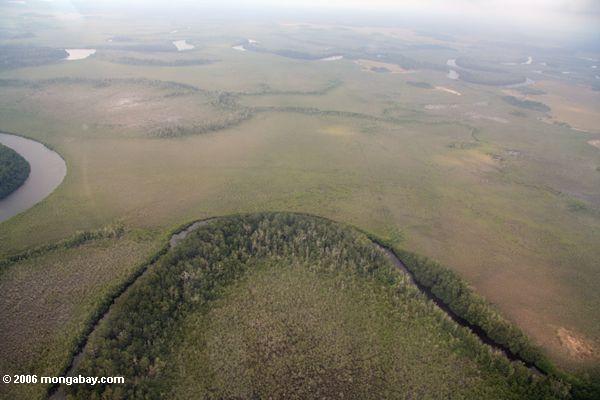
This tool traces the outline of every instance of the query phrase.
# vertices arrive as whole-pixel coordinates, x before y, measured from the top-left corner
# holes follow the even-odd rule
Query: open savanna
[[[351,60],[303,61],[265,53],[235,51],[230,46],[245,38],[260,39],[273,31],[263,27],[234,27],[227,36],[210,35],[210,26],[194,27],[185,33],[167,34],[173,27],[147,27],[132,42],[141,43],[185,39],[198,47],[188,52],[143,52],[100,48],[110,36],[101,32],[133,33],[120,22],[122,31],[92,26],[80,39],[73,34],[69,46],[99,47],[97,56],[85,60],[1,71],[0,78],[22,80],[0,86],[0,129],[38,139],[63,155],[69,169],[63,184],[42,203],[0,225],[0,254],[7,255],[68,237],[77,231],[97,229],[119,221],[130,231],[168,232],[174,227],[194,219],[237,212],[284,210],[308,212],[347,222],[392,241],[403,248],[437,259],[460,275],[543,348],[556,363],[573,371],[599,365],[600,333],[599,296],[600,222],[600,151],[587,143],[591,136],[537,120],[543,114],[506,104],[501,89],[448,80],[445,71],[421,70],[408,74],[368,73]],[[85,321],[95,310],[93,306],[112,286],[125,279],[136,265],[156,250],[156,241],[103,240],[103,252],[95,251],[97,243],[67,250],[70,271],[81,275],[73,286],[79,297],[61,300],[85,304],[75,311],[65,305],[68,321]],[[42,275],[42,271],[61,268],[52,252],[13,265],[0,273],[1,283],[8,289],[29,283],[28,291],[61,290],[72,275],[68,273]],[[121,57],[158,59],[204,58],[216,61],[206,65],[175,67],[128,65],[110,61]],[[42,343],[58,352],[51,359],[64,361],[78,333],[60,327]],[[20,350],[24,343],[13,343],[6,353],[9,365],[32,369],[63,366],[44,359],[36,364],[29,353]],[[208,121],[219,123],[248,108],[251,117],[203,134],[193,134]],[[289,38],[283,35],[263,45],[272,49],[302,39],[324,38],[321,30]],[[45,301],[23,302],[23,312],[50,318]],[[182,137],[166,138],[153,134],[158,128],[174,125],[189,128]],[[89,257],[101,265],[116,254],[110,271],[88,266]],[[4,336],[21,335],[26,328],[9,324]],[[51,40],[40,34],[41,44],[50,45],[59,35],[57,30]],[[16,282],[14,276],[21,268],[31,274]],[[98,290],[85,290],[101,278],[106,280]],[[323,45],[302,45],[305,51],[320,51]],[[216,102],[225,91],[234,103]],[[406,82],[428,82],[432,88],[417,87]],[[341,37],[326,30],[328,38],[344,43]],[[165,82],[176,82],[194,87],[183,89]],[[27,296],[12,288],[16,301]]]

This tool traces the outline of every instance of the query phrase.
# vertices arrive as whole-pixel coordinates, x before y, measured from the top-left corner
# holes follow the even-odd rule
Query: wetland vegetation
[[[8,206],[0,205],[0,372],[56,376],[72,373],[126,376],[126,384],[66,388],[75,398],[304,398],[309,397],[595,399],[600,391],[600,270],[600,99],[596,66],[600,53],[593,40],[574,35],[524,35],[532,29],[514,30],[429,15],[414,19],[374,13],[282,13],[255,8],[214,9],[190,2],[184,7],[112,2],[40,2],[0,2],[0,132],[14,132],[53,154],[53,168],[35,168],[44,157],[28,155],[14,147],[31,165],[30,179],[10,198],[28,188],[44,188],[43,195]],[[0,399],[43,399],[56,388],[40,385],[0,385]],[[169,240],[189,222],[208,219],[172,249]],[[65,49],[95,49],[93,56],[67,62]],[[404,264],[416,284],[394,264],[393,252]]]

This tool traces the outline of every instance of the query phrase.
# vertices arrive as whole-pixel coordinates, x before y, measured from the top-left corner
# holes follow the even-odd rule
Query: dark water
[[[413,274],[391,249],[379,243],[373,241],[373,243],[385,252],[387,256],[396,267],[407,273],[412,283],[429,299],[452,319],[456,323],[471,330],[482,342],[501,352],[511,361],[520,361],[533,372],[537,374],[545,374],[532,363],[525,360],[517,354],[513,353],[508,347],[495,341],[488,336],[487,332],[477,325],[471,323],[454,312],[444,301],[439,298],[428,288],[416,281]]]
[[[0,201],[0,222],[8,219],[28,209],[48,196],[63,180],[66,174],[66,164],[59,154],[49,149],[41,143],[18,136],[2,133],[0,133],[0,143],[13,149],[29,162],[31,169],[30,175],[23,185],[7,197]]]

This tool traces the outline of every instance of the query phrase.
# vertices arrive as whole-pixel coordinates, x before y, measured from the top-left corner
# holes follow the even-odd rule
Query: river
[[[70,61],[85,59],[96,53],[96,49],[65,49],[69,56],[64,59]]]
[[[39,142],[14,135],[4,133],[0,133],[0,143],[11,148],[21,155],[30,165],[31,169],[30,174],[25,183],[8,196],[0,201],[0,222],[4,221],[30,208],[48,196],[63,180],[66,174],[66,164],[62,157]]]
[[[172,42],[175,47],[176,47],[178,51],[185,51],[190,50],[195,48],[195,46],[191,44],[187,43],[187,41],[185,40],[178,40]]]

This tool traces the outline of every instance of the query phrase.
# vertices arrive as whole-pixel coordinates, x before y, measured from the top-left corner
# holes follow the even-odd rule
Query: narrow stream
[[[394,265],[400,269],[408,275],[415,286],[452,319],[456,323],[471,330],[482,342],[503,353],[510,361],[520,361],[527,367],[537,374],[544,374],[534,364],[524,360],[519,355],[515,354],[507,347],[494,341],[482,328],[471,323],[457,314],[428,288],[422,285],[414,279],[414,275],[396,255],[392,250],[379,243],[373,241],[375,245],[385,252]]]
[[[127,285],[114,297],[110,306],[93,325],[89,333],[87,334],[81,347],[72,359],[65,375],[66,376],[74,376],[74,372],[78,367],[82,360],[86,350],[88,341],[90,337],[100,324],[108,318],[112,310],[115,303],[137,280],[146,275],[152,265],[154,265],[160,256],[160,255],[144,266],[135,279],[134,279]],[[207,218],[207,219],[196,221],[180,231],[175,233],[170,237],[168,249],[173,249],[192,232],[205,225],[216,218]],[[57,386],[50,388],[47,397],[51,400],[66,400],[66,394],[63,386]]]

